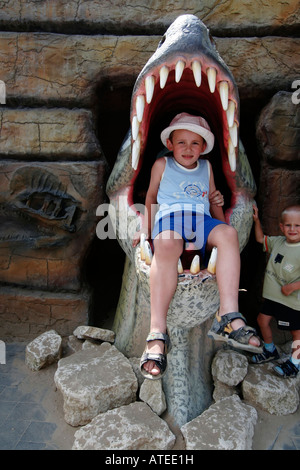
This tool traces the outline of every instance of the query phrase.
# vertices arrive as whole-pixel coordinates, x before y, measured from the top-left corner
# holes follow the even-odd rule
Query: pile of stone
[[[93,327],[81,326],[76,329],[68,342],[68,354],[62,358],[62,338],[53,330],[46,332],[27,345],[25,358],[27,366],[32,370],[38,370],[54,362],[58,363],[54,378],[55,384],[62,394],[64,401],[64,418],[67,423],[80,428],[76,431],[73,450],[171,450],[177,441],[167,422],[162,416],[167,408],[161,380],[151,381],[144,379],[139,370],[139,358],[126,358],[114,345],[114,335],[112,331]],[[227,348],[218,350],[213,360],[211,369],[214,382],[213,404],[199,416],[181,427],[180,434],[185,450],[247,450],[252,448],[252,441],[258,416],[257,409],[261,409],[275,415],[283,415],[294,413],[299,405],[299,392],[300,378],[283,380],[275,376],[272,370],[272,364],[250,365],[247,356],[242,353]]]

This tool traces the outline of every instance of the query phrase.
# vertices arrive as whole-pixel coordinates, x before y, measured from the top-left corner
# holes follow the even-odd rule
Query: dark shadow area
[[[95,237],[91,246],[85,263],[84,274],[85,280],[92,290],[92,299],[91,312],[89,323],[95,326],[104,327],[111,327],[115,312],[118,303],[121,287],[125,258],[125,254],[116,239],[111,239],[107,238],[103,240],[98,239],[95,233]],[[132,88],[128,87],[117,88],[107,81],[102,84],[97,91],[97,98],[95,101],[93,110],[96,122],[95,125],[99,141],[104,155],[107,162],[107,172],[104,184],[105,185],[114,165],[118,152],[130,126],[130,104]],[[106,195],[104,202],[108,203],[110,201]]]

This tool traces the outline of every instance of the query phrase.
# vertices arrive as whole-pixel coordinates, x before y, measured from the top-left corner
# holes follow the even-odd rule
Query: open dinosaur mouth
[[[177,57],[175,61],[169,62],[152,69],[142,80],[138,81],[132,99],[131,119],[132,141],[132,165],[134,169],[139,171],[142,158],[147,151],[148,137],[152,128],[166,127],[174,115],[180,112],[189,112],[201,115],[208,121],[219,145],[224,173],[236,171],[236,151],[238,144],[238,132],[239,120],[238,97],[235,87],[225,71],[216,63],[210,63],[202,58]]]

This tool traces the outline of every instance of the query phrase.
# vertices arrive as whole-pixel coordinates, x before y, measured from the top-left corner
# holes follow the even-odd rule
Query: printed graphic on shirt
[[[290,264],[286,264],[283,268],[284,270],[290,273],[292,273],[295,268],[294,265]]]
[[[192,183],[188,183],[184,181],[178,186],[183,190],[179,192],[176,192],[172,195],[176,198],[179,199],[183,197],[191,198],[199,200],[203,198],[207,198],[208,194],[208,192],[205,188],[205,186],[200,183],[198,184]]]

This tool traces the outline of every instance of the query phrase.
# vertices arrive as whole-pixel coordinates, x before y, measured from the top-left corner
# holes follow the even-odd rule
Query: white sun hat
[[[214,145],[214,136],[210,129],[209,125],[205,119],[199,116],[191,115],[187,113],[180,113],[174,117],[169,126],[161,132],[161,139],[162,143],[166,146],[167,140],[172,132],[176,130],[182,129],[191,131],[201,136],[206,142],[207,146],[202,154],[206,154],[210,152]]]

